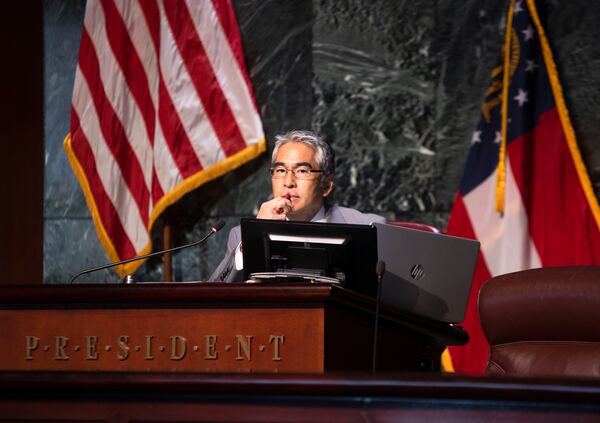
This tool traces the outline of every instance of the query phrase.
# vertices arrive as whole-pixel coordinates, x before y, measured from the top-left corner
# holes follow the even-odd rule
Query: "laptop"
[[[378,258],[386,263],[386,270],[382,280],[381,303],[392,307],[431,319],[452,323],[459,323],[464,320],[480,245],[479,241],[378,223],[373,223],[377,230]]]

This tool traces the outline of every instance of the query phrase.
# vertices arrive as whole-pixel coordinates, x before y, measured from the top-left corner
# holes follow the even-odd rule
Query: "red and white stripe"
[[[463,198],[464,204],[476,237],[481,243],[481,250],[489,272],[493,275],[498,275],[510,272],[532,268],[541,267],[540,259],[536,248],[529,235],[527,214],[522,199],[521,194],[515,182],[509,159],[506,170],[505,207],[503,216],[495,210],[495,203],[497,172],[493,172],[485,181]]]
[[[196,1],[170,0],[100,0],[87,3],[73,95],[71,133],[65,144],[68,156],[83,188],[102,242],[113,261],[133,257],[151,250],[149,230],[164,208],[202,183],[236,167],[264,151],[264,136],[251,85],[245,67],[237,23],[229,0]],[[129,273],[140,265],[136,263],[120,269],[120,273]]]
[[[579,264],[600,264],[600,231],[592,210],[588,203],[566,140],[557,109],[553,108],[541,116],[535,128],[508,144],[507,152],[505,212],[501,215],[494,210],[496,171],[476,188],[463,197],[463,201],[477,239],[481,241],[481,249],[489,272],[492,276],[530,268]]]

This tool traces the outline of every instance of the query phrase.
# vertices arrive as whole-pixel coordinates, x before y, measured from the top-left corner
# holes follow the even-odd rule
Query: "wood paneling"
[[[139,310],[121,309],[113,310],[0,310],[0,320],[4,329],[0,346],[0,370],[138,371],[251,372],[320,373],[324,372],[323,310],[290,308],[214,309],[210,308],[190,309],[149,309]]]
[[[0,102],[0,209],[0,268],[3,274],[2,284],[14,283],[41,284],[43,275],[43,199],[44,177],[43,100],[43,50],[42,1],[28,2],[6,2],[0,15],[0,33],[3,46],[0,70],[1,97]]]

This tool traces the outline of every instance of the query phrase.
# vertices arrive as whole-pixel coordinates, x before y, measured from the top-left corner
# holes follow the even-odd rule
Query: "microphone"
[[[379,312],[381,296],[382,284],[382,279],[385,272],[385,261],[379,260],[376,265],[375,271],[377,275],[378,281],[377,293],[375,313],[374,334],[373,346],[372,357],[372,373],[376,373],[377,351],[378,338],[379,316]]]
[[[71,285],[79,276],[90,273],[100,270],[112,267],[147,258],[166,253],[180,250],[198,245],[204,242],[211,236],[221,230],[225,225],[225,221],[218,221],[204,237],[198,241],[188,244],[152,253],[141,256],[128,259],[117,262],[104,265],[88,269],[81,271],[73,276],[69,282]]]

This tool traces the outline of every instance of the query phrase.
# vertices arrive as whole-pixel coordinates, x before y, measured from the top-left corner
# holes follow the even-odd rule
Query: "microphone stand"
[[[211,236],[225,226],[225,222],[220,221],[211,228],[210,232],[201,239],[193,243],[180,246],[132,258],[113,263],[108,264],[84,270],[76,274],[70,279],[69,284],[72,284],[79,276],[100,270],[151,257],[163,254],[168,252],[172,252],[191,247],[198,245],[206,241]],[[127,284],[133,283],[133,279],[131,275],[128,275],[124,279]]]
[[[376,373],[377,351],[378,338],[379,318],[379,313],[381,297],[382,285],[382,279],[385,272],[385,262],[380,260],[376,265],[376,271],[378,282],[376,304],[375,312],[374,335],[372,357],[372,373]]]

